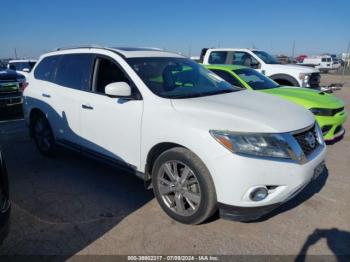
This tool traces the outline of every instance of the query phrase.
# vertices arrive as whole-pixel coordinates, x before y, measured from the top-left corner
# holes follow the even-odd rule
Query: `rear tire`
[[[33,120],[31,124],[31,134],[32,134],[37,147],[40,153],[46,156],[54,156],[56,152],[56,144],[54,136],[50,125],[46,117],[42,114],[38,114]]]
[[[179,147],[175,147],[162,153],[157,159],[152,170],[152,181],[154,193],[161,207],[170,217],[179,222],[186,224],[200,224],[211,216],[216,210],[217,202],[215,188],[210,173],[204,164],[194,153],[187,149]]]

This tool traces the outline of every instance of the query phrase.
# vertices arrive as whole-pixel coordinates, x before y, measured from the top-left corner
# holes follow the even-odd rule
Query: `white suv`
[[[127,168],[152,186],[156,197],[164,211],[178,222],[195,224],[200,223],[210,216],[219,208],[222,216],[236,220],[251,220],[260,217],[292,197],[322,171],[326,152],[321,132],[312,114],[303,108],[273,96],[237,89],[193,61],[177,54],[149,49],[117,48],[95,48],[59,50],[42,56],[29,77],[29,84],[24,93],[24,105],[25,117],[38,148],[43,154],[52,155],[58,145],[73,149],[92,156]]]

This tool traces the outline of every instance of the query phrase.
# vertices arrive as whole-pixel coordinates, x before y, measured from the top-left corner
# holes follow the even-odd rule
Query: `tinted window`
[[[255,70],[248,68],[244,68],[246,69],[240,69],[234,70],[235,73],[254,90],[259,90],[275,88],[279,87],[279,85],[271,79],[260,73]]]
[[[279,64],[279,63],[276,59],[276,58],[269,54],[263,51],[253,51],[254,55],[255,54],[262,60],[267,64]]]
[[[213,95],[238,91],[239,89],[235,88],[224,80],[197,63],[189,59],[184,58],[164,57],[148,57],[146,58],[131,58],[127,59],[128,62],[152,92],[162,97],[169,98],[187,98]]]
[[[48,81],[53,81],[56,71],[57,62],[59,58],[59,56],[51,56],[47,57],[42,60],[41,61],[35,69],[34,74],[34,76],[36,79]]]
[[[16,70],[23,71],[21,70],[26,69],[30,70],[34,67],[35,63],[36,62],[14,62],[10,63],[10,68],[14,70]]]
[[[227,53],[228,52],[218,51],[214,51],[210,53],[209,59],[209,63],[212,64],[224,64],[226,63]]]
[[[248,53],[244,52],[234,52],[232,58],[232,60],[231,64],[236,65],[241,65],[245,66],[250,67],[253,65],[257,65],[258,63],[258,62],[253,56]]]
[[[321,60],[322,62],[326,62],[328,60],[326,58],[322,58]]]
[[[56,84],[75,89],[84,90],[89,90],[90,84],[91,74],[93,59],[93,55],[87,54],[72,54],[66,55],[61,56],[58,67],[55,80]]]
[[[238,81],[240,80],[236,79],[237,78],[228,72],[222,70],[214,69],[210,69],[210,71],[214,72],[216,74],[226,81],[235,86],[246,88]]]
[[[108,84],[116,82],[125,82],[129,84],[130,84],[128,79],[122,70],[112,61],[108,59],[103,58],[99,58],[97,64],[98,68],[96,78],[95,80],[94,91],[98,93],[105,93],[105,88]]]

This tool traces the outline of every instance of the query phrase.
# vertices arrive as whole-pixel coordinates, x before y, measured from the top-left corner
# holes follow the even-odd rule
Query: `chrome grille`
[[[309,81],[309,86],[312,87],[319,87],[320,79],[321,78],[320,73],[311,73]]]
[[[309,156],[319,145],[318,137],[317,135],[316,126],[314,125],[309,129],[300,133],[296,134],[293,135],[296,140],[301,148],[305,156]],[[314,143],[313,145],[312,140],[313,142],[312,135],[314,139]]]

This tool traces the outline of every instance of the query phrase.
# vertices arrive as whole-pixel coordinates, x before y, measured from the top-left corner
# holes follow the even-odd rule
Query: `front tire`
[[[178,147],[163,152],[157,159],[152,170],[152,181],[154,193],[161,207],[169,216],[175,220],[185,224],[199,224],[206,220],[215,212],[217,203],[215,189],[210,173],[202,161],[193,153],[187,149]]]
[[[40,114],[35,117],[32,124],[31,125],[31,132],[33,136],[36,145],[40,153],[41,153],[46,156],[53,156],[56,152],[56,145],[54,136],[50,125],[47,119],[44,115]]]

